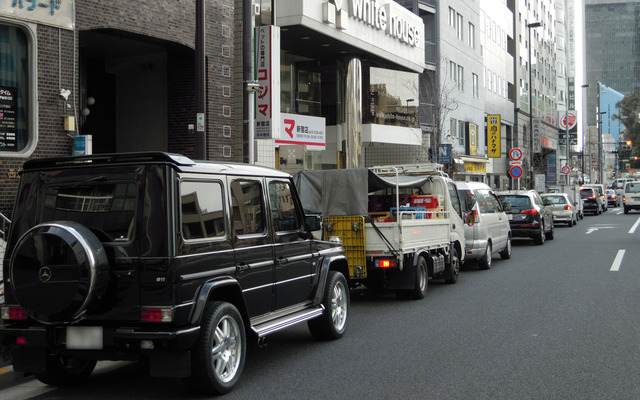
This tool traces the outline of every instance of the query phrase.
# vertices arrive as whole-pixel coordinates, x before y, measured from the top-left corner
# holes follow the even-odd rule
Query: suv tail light
[[[0,313],[2,320],[11,320],[16,321],[23,320],[27,320],[28,316],[22,307],[16,306],[7,306],[1,308]]]
[[[172,322],[173,318],[172,308],[144,308],[144,306],[141,310],[141,322]]]
[[[536,209],[526,209],[521,211],[522,214],[526,214],[530,215],[535,216],[539,213],[538,212]]]

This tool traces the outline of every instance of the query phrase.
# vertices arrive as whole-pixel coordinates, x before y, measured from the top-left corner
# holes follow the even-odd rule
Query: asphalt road
[[[347,335],[343,339],[332,342],[315,342],[304,325],[273,335],[266,350],[250,346],[241,382],[225,399],[621,399],[640,398],[640,294],[640,213],[624,214],[618,208],[599,216],[587,216],[574,227],[556,226],[556,239],[538,247],[530,240],[515,240],[512,260],[495,258],[491,269],[485,272],[467,265],[455,286],[432,280],[425,300],[397,300],[394,295],[352,291],[352,306]],[[0,375],[0,396],[3,400],[22,399],[137,399],[198,398],[177,379],[150,378],[139,363],[102,363],[87,384],[74,388],[54,389],[30,379],[18,385],[9,380],[11,373]]]

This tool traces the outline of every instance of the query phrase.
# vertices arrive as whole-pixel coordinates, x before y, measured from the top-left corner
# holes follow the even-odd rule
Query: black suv
[[[349,304],[348,266],[341,245],[312,239],[310,223],[319,223],[318,218],[306,221],[290,175],[278,171],[252,165],[196,162],[182,156],[163,153],[132,153],[30,160],[24,164],[10,229],[4,264],[6,302],[0,309],[4,325],[0,326],[1,354],[13,363],[15,371],[35,374],[40,381],[54,385],[72,384],[89,377],[97,360],[148,360],[150,375],[183,377],[200,392],[219,394],[232,390],[244,366],[247,336],[262,340],[266,335],[305,320],[315,338],[336,339],[345,333]]]
[[[553,215],[548,203],[546,205],[540,195],[535,190],[517,190],[511,191],[495,192],[509,218],[512,235],[512,237],[524,237],[533,238],[537,245],[543,245],[546,239],[550,240],[554,239],[554,230]]]

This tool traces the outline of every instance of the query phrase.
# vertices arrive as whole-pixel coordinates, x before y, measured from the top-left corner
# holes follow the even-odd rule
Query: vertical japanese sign
[[[467,150],[469,155],[477,155],[478,144],[477,131],[477,124],[467,123],[467,143],[468,147]]]
[[[542,128],[541,123],[541,119],[539,118],[533,118],[532,134],[533,136],[533,152],[536,153],[541,153],[542,149],[541,140],[541,130]]]
[[[568,77],[568,110],[575,110],[575,77]]]
[[[487,115],[487,135],[488,157],[491,158],[501,158],[501,115]]]
[[[10,87],[0,86],[0,150],[8,151],[6,150],[14,151],[18,148],[16,146],[17,134],[17,119],[18,115],[17,108],[17,89],[14,87]]]
[[[255,28],[254,48],[255,60],[254,64],[255,78],[260,86],[255,95],[255,139],[280,139],[280,31],[278,26],[261,26]]]

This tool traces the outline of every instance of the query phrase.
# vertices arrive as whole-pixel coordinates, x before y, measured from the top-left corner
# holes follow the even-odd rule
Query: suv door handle
[[[245,271],[249,269],[249,265],[244,263],[236,266],[236,270],[239,272]]]
[[[287,262],[288,260],[284,257],[280,257],[276,259],[276,263],[278,264],[282,264]]]

